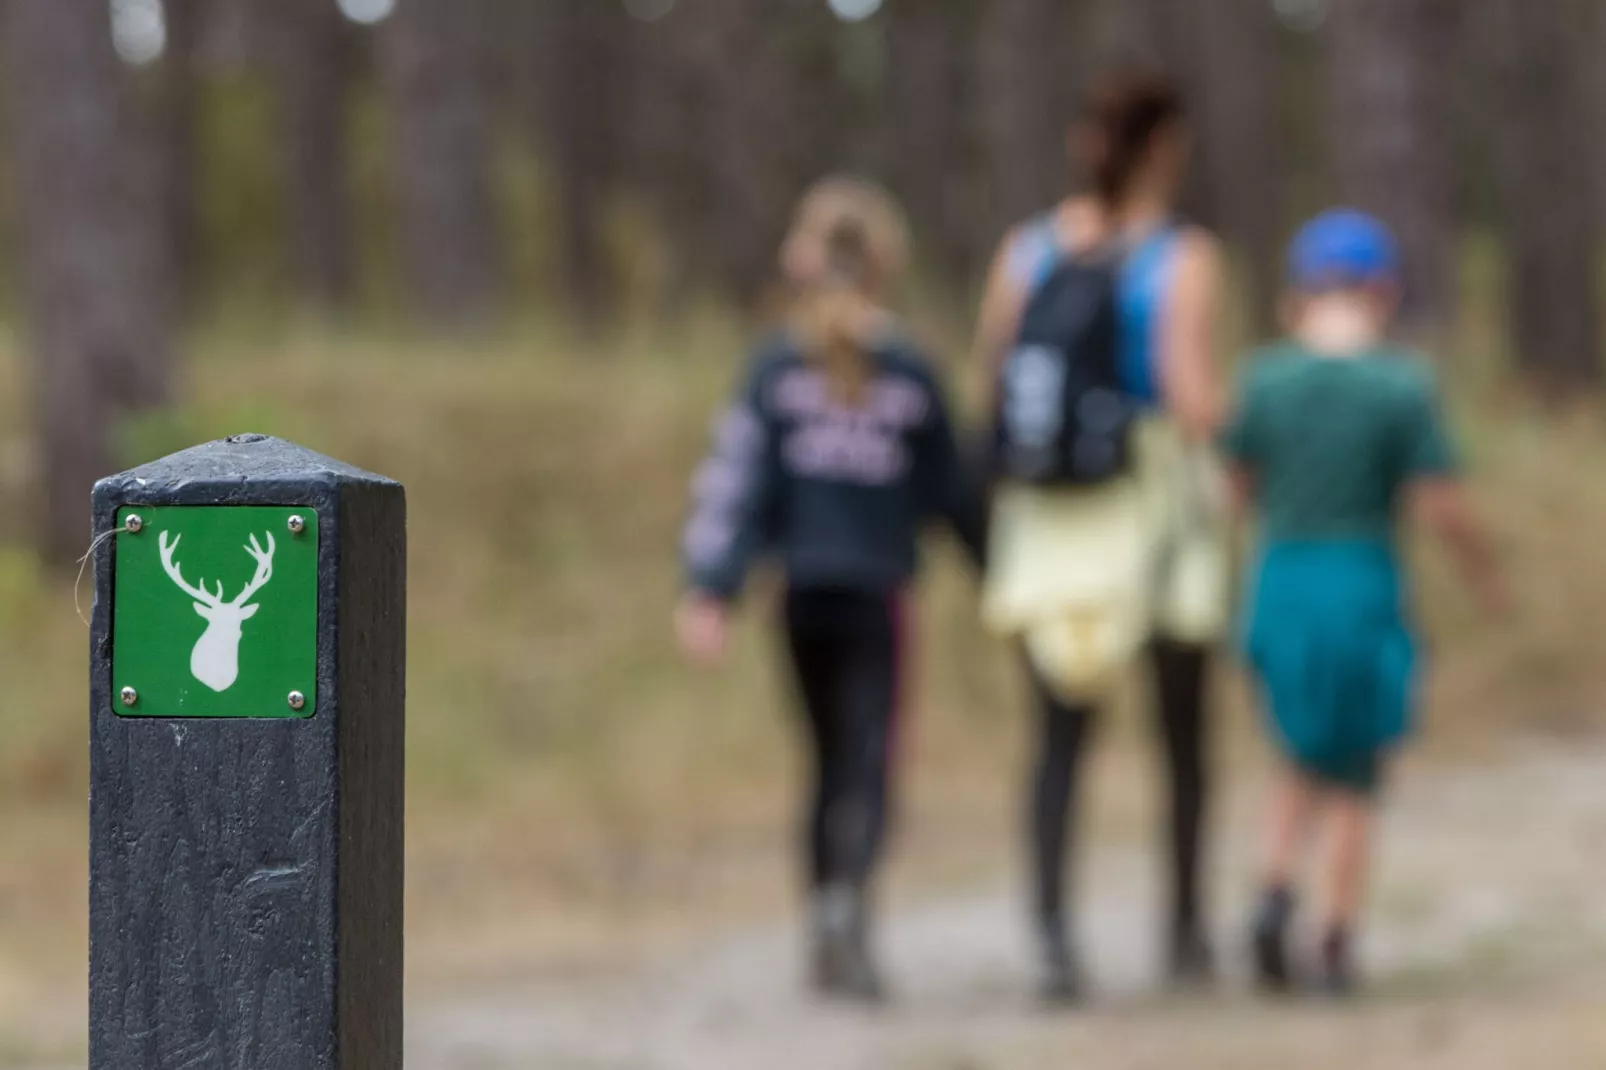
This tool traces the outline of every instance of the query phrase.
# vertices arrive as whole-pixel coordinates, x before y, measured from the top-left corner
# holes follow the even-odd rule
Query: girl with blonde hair
[[[785,326],[757,346],[736,399],[719,425],[714,451],[695,477],[694,507],[682,542],[688,588],[675,620],[683,648],[698,661],[717,661],[725,651],[729,617],[755,559],[770,557],[785,577],[782,626],[812,758],[813,783],[804,823],[805,865],[812,904],[813,982],[822,993],[864,1000],[879,999],[883,987],[869,944],[870,896],[884,837],[904,644],[903,597],[917,570],[917,538],[929,519],[944,518],[974,543],[979,525],[960,499],[957,455],[945,399],[924,355],[903,333],[881,302],[904,268],[906,240],[901,215],[885,192],[858,180],[834,177],[807,192],[780,255],[793,294]]]

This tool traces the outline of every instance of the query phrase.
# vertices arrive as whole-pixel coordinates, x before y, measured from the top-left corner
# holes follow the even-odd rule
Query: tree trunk
[[[1601,376],[1598,302],[1595,265],[1597,227],[1588,136],[1590,111],[1584,73],[1589,64],[1586,8],[1580,0],[1548,0],[1541,4],[1511,0],[1489,0],[1486,39],[1494,47],[1499,90],[1498,163],[1510,286],[1510,314],[1518,365],[1541,387],[1556,397],[1599,382]]]
[[[620,181],[641,195],[663,226],[667,259],[667,286],[660,296],[665,314],[682,304],[713,270],[716,208],[711,187],[711,167],[704,146],[709,143],[708,87],[695,66],[702,18],[678,5],[673,13],[650,25],[634,21],[628,30],[629,50],[635,68],[620,134]]]
[[[705,103],[709,110],[709,140],[700,147],[709,154],[711,187],[716,207],[713,223],[715,265],[723,284],[744,303],[750,305],[762,296],[766,283],[775,276],[775,251],[787,222],[786,215],[800,185],[796,175],[797,131],[790,123],[790,86],[785,69],[774,61],[776,50],[765,18],[746,0],[720,0],[707,6],[719,9],[705,32],[714,46],[712,62],[700,67],[710,82]]]
[[[1213,131],[1207,128],[1216,109],[1204,107],[1214,50],[1204,48],[1205,25],[1221,0],[1214,0],[1208,9],[1195,0],[1101,0],[1124,10],[1130,25],[1142,27],[1147,46],[1138,54],[1150,56],[1159,69],[1180,88],[1195,134],[1194,159],[1184,182],[1179,209],[1184,215],[1214,230],[1223,226],[1223,218],[1213,185],[1220,167],[1214,157],[1219,150]],[[1239,19],[1226,18],[1228,26]],[[1221,33],[1232,32],[1223,26]],[[1230,4],[1240,0],[1224,0]]]
[[[670,17],[685,20],[681,28],[681,60],[694,79],[693,91],[701,116],[697,127],[687,132],[694,152],[702,157],[710,210],[707,216],[709,253],[718,279],[744,304],[754,305],[776,275],[776,251],[795,198],[826,162],[810,158],[812,120],[803,114],[829,87],[802,85],[786,31],[797,25],[804,0],[784,0],[777,9],[762,11],[748,0],[701,0]]]
[[[1068,12],[1064,0],[987,0],[982,9],[978,38],[978,118],[990,172],[988,216],[992,231],[999,232],[1030,214],[1051,206],[1065,194],[1071,173],[1067,157],[1067,132],[1073,111]]]
[[[269,53],[277,100],[281,161],[292,270],[299,291],[322,311],[332,313],[349,308],[354,290],[352,203],[349,150],[350,103],[357,57],[350,29],[332,0],[278,0],[263,16],[271,21],[273,38]]]
[[[1283,223],[1283,175],[1276,116],[1280,70],[1272,12],[1265,0],[1219,0],[1210,7],[1210,17],[1197,18],[1201,93],[1192,110],[1199,143],[1204,146],[1199,165],[1205,169],[1205,192],[1211,204],[1210,215],[1223,236],[1240,253],[1255,327],[1265,331],[1275,324]]]
[[[202,30],[202,11],[199,0],[165,0],[167,45],[160,63],[156,129],[158,192],[166,225],[166,248],[172,264],[171,279],[177,290],[177,304],[185,304],[198,261],[200,233],[197,208],[199,167],[198,106],[200,98],[199,67]]]
[[[1100,67],[1113,66],[1158,69],[1175,78],[1181,78],[1185,71],[1174,62],[1183,57],[1173,53],[1178,42],[1185,43],[1191,55],[1193,43],[1176,30],[1176,14],[1169,5],[1186,3],[1188,0],[1084,0],[1076,29],[1077,37],[1091,46],[1081,50]]]
[[[946,283],[965,284],[977,264],[978,244],[992,240],[976,233],[973,222],[974,168],[964,105],[973,86],[973,68],[967,61],[971,27],[966,5],[961,3],[906,0],[889,8],[887,80],[888,105],[886,130],[892,183],[908,210],[917,232],[924,238],[923,250]]]
[[[395,161],[404,263],[413,293],[427,316],[438,325],[460,327],[485,321],[497,310],[503,296],[504,272],[492,178],[493,124],[483,80],[485,72],[482,12],[478,0],[401,0],[382,30],[383,68],[395,134]]]
[[[572,309],[582,321],[593,326],[604,320],[612,294],[605,244],[606,211],[618,164],[621,111],[628,99],[627,70],[621,40],[626,36],[621,7],[615,4],[569,3],[544,6],[540,12],[537,85],[538,121],[555,175],[563,286]]]
[[[9,49],[27,344],[33,356],[36,430],[44,507],[38,528],[40,548],[50,561],[66,562],[82,552],[86,541],[88,493],[94,480],[115,467],[109,439],[119,417],[131,409],[160,402],[167,395],[170,360],[162,214],[142,199],[142,169],[124,113],[127,79],[111,47],[107,4],[52,0],[11,0],[6,35]]]
[[[1330,62],[1332,91],[1331,154],[1344,197],[1358,207],[1376,213],[1397,232],[1405,262],[1405,327],[1418,333],[1434,336],[1450,322],[1454,312],[1456,272],[1455,190],[1445,76],[1455,56],[1456,0],[1348,0],[1333,7]]]

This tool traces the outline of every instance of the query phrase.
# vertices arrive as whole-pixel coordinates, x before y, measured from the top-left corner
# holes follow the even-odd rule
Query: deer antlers
[[[240,605],[253,595],[271,579],[273,558],[276,548],[272,532],[266,534],[267,542],[267,550],[263,550],[254,534],[250,535],[249,544],[243,548],[256,560],[257,566],[254,576],[231,605]]]
[[[164,531],[159,535],[159,545],[164,569],[175,584],[199,603],[214,608],[220,608],[225,605],[238,607],[263,587],[272,578],[272,562],[277,547],[271,532],[267,534],[267,546],[265,551],[254,534],[243,549],[257,561],[256,573],[236,598],[225,603],[222,581],[216,582],[216,594],[206,591],[204,578],[200,579],[199,586],[192,586],[183,579],[180,566],[173,558],[183,535],[173,535],[169,542],[170,532]]]

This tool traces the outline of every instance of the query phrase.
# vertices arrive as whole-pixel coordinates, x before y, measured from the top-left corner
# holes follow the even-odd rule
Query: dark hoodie
[[[779,559],[791,587],[843,589],[880,595],[908,583],[918,567],[917,539],[923,526],[933,519],[947,520],[973,555],[980,554],[983,514],[966,490],[944,396],[922,354],[906,339],[890,335],[871,349],[872,372],[862,404],[850,408],[831,399],[824,374],[804,357],[793,340],[782,334],[761,343],[750,362],[747,380],[718,426],[713,450],[693,480],[693,511],[681,543],[689,586],[720,599],[735,599],[755,558],[768,553]]]

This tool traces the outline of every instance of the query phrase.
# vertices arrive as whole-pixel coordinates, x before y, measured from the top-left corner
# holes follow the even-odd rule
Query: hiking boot
[[[1213,951],[1208,941],[1197,931],[1187,930],[1173,938],[1168,966],[1169,977],[1172,985],[1179,988],[1198,988],[1207,987],[1215,981],[1216,975]]]
[[[1321,949],[1321,991],[1326,995],[1341,998],[1353,995],[1357,985],[1351,950],[1351,943],[1347,929],[1339,925],[1329,930]]]
[[[844,886],[825,889],[815,898],[813,984],[819,994],[863,1003],[880,1003],[885,997],[885,991],[868,946],[868,912],[865,895],[860,889]]]
[[[1263,990],[1274,992],[1286,992],[1291,988],[1293,980],[1288,954],[1288,933],[1295,911],[1295,900],[1291,891],[1284,886],[1267,890],[1255,915],[1252,933],[1252,953],[1257,981]]]
[[[1084,995],[1084,987],[1077,957],[1071,949],[1070,943],[1059,925],[1046,924],[1040,937],[1041,975],[1039,993],[1043,1002],[1049,1006],[1062,1007],[1079,1003]]]

